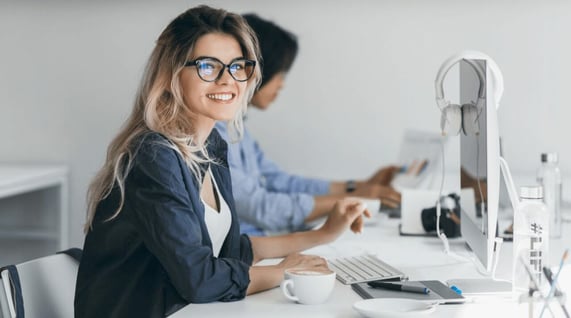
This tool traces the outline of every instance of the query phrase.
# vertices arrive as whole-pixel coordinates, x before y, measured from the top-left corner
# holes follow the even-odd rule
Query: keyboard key
[[[397,278],[406,279],[406,276],[400,271],[382,261],[377,257],[373,255],[359,255],[361,256],[346,257],[328,260],[328,262],[332,270],[336,272],[338,280],[344,284],[348,284],[364,282],[376,280],[391,279]]]

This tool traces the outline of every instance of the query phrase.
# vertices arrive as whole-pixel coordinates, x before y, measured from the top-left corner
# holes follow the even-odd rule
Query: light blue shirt
[[[307,229],[304,220],[314,208],[314,196],[328,194],[331,182],[298,176],[284,172],[273,162],[267,158],[257,143],[245,128],[243,139],[234,143],[229,139],[226,122],[217,122],[216,128],[228,143],[228,162],[230,169],[233,193],[237,214],[240,220],[241,232],[253,235],[264,235],[268,232],[293,231]]]

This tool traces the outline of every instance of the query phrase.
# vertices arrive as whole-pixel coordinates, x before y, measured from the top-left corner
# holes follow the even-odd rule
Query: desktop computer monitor
[[[459,63],[460,75],[460,99],[463,105],[476,100],[480,83],[473,66],[480,67],[486,76],[484,83],[486,91],[486,101],[478,111],[477,122],[479,133],[467,135],[461,132],[460,142],[461,232],[467,246],[471,249],[488,273],[492,273],[495,246],[496,242],[500,177],[499,141],[496,106],[493,101],[493,91],[489,85],[487,68],[485,60],[463,60]]]

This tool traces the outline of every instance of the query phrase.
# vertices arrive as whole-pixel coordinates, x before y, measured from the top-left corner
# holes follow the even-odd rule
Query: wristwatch
[[[346,183],[346,192],[350,193],[351,192],[355,191],[356,187],[356,182],[353,180],[348,180]]]

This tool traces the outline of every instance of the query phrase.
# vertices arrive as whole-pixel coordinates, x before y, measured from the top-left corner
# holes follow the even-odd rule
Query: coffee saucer
[[[372,318],[393,318],[412,317],[421,314],[430,314],[436,310],[437,304],[435,303],[429,303],[418,300],[398,298],[377,298],[375,299],[370,299],[359,301],[353,304],[353,308],[365,317]]]

